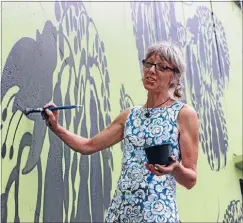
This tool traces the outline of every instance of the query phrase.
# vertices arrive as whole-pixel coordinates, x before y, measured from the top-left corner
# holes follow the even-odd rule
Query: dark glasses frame
[[[158,70],[162,72],[169,70],[176,73],[179,73],[179,69],[177,68],[172,68],[168,66],[159,66],[159,64],[156,64],[148,62],[144,59],[142,60],[142,64],[145,66],[143,67],[150,68],[153,66],[155,66],[156,70]]]

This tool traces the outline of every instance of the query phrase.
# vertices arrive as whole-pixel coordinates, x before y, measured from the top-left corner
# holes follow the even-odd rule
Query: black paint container
[[[167,144],[164,144],[148,147],[145,148],[145,151],[148,161],[149,164],[153,164],[168,165],[170,164],[172,160],[170,156],[170,150],[171,148],[170,143],[165,143]]]

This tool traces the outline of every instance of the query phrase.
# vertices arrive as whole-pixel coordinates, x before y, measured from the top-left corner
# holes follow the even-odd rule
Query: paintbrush
[[[65,105],[61,106],[58,106],[54,107],[50,106],[46,108],[41,108],[43,107],[37,108],[25,108],[24,113],[26,116],[32,113],[41,113],[45,111],[45,109],[49,109],[50,111],[61,110],[67,109],[80,108],[84,106],[82,105]]]

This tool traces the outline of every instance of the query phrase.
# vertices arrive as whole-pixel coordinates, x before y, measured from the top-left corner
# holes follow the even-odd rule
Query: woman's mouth
[[[151,82],[155,82],[157,80],[151,77],[146,77],[146,81]]]

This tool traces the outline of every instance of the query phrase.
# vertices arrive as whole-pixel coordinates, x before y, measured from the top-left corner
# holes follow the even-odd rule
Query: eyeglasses
[[[161,64],[156,64],[148,62],[144,59],[143,58],[142,62],[144,66],[144,67],[148,68],[152,68],[150,67],[155,66],[155,68],[159,71],[163,72],[169,70],[170,70],[176,73],[180,73],[179,72],[178,68],[172,68],[167,66],[159,65]]]

